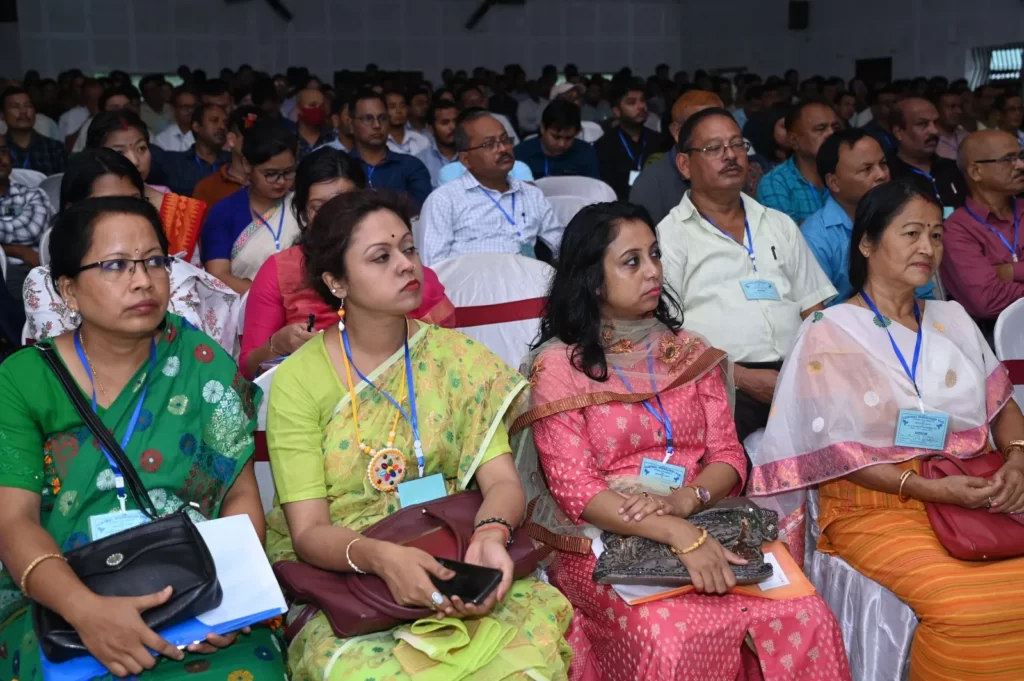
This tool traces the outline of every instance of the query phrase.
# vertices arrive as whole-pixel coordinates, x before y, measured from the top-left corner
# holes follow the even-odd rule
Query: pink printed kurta
[[[823,600],[817,596],[779,601],[734,594],[719,596],[692,593],[637,607],[628,606],[611,588],[593,582],[594,555],[561,553],[549,571],[550,581],[573,602],[575,616],[569,639],[575,651],[572,679],[599,678],[605,681],[663,680],[710,681],[806,679],[831,681],[851,679],[839,626]],[[608,476],[637,475],[644,457],[661,460],[665,453],[665,435],[660,425],[642,405],[616,402],[548,416],[533,424],[534,439],[551,493],[564,511],[577,522],[592,497],[608,488]],[[701,379],[662,394],[662,403],[672,423],[675,451],[670,462],[686,468],[686,482],[692,481],[704,466],[717,461],[731,465],[744,480],[747,460],[738,440],[720,369],[716,368]],[[531,376],[536,404],[586,392],[580,388],[588,379],[571,367],[562,350],[542,354]],[[743,642],[748,634],[753,638],[760,664],[753,659]],[[612,374],[606,389],[623,391],[621,382]],[[663,376],[669,368],[660,365],[657,369]]]

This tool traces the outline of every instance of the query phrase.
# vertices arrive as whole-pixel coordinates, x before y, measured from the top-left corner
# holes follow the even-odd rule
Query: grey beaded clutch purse
[[[778,539],[778,516],[776,512],[762,509],[744,499],[727,500],[727,506],[720,505],[689,517],[691,523],[704,529],[723,546],[748,561],[747,565],[731,565],[739,585],[758,583],[773,576],[773,566],[765,561],[761,548],[762,543]],[[649,539],[635,536],[625,536],[604,532],[602,536],[604,551],[598,560],[594,572],[595,583],[610,584],[678,587],[692,584],[687,570],[668,546]]]

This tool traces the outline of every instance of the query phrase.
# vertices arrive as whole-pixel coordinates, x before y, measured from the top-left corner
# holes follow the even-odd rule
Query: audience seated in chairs
[[[261,539],[266,531],[252,462],[256,404],[260,399],[227,354],[182,318],[169,313],[171,259],[156,208],[142,198],[143,186],[136,172],[136,198],[110,196],[84,200],[58,215],[54,231],[51,275],[66,302],[78,313],[80,322],[43,342],[57,352],[80,390],[91,396],[103,424],[120,437],[137,417],[140,421],[124,447],[159,514],[184,509],[193,520],[247,514]],[[156,677],[184,678],[197,671],[222,679],[242,668],[251,681],[281,681],[287,670],[271,629],[262,626],[245,634],[210,635],[180,651],[144,625],[138,613],[165,603],[171,596],[171,588],[132,598],[108,598],[91,593],[62,558],[62,553],[94,541],[90,520],[119,507],[114,473],[56,378],[36,349],[26,348],[0,365],[0,422],[5,464],[0,475],[0,562],[0,650],[0,678],[42,679],[39,647],[33,635],[32,603],[56,610],[80,635],[85,648],[115,677],[139,675],[159,664]],[[128,509],[136,509],[129,495]]]
[[[42,189],[25,187],[11,179],[12,162],[7,139],[0,136],[0,244],[6,257],[4,277],[7,289],[14,300],[20,302],[22,297],[22,285],[31,268],[39,265],[38,247],[42,235],[46,229],[52,212],[48,197]]]
[[[679,134],[679,168],[692,185],[680,204],[658,226],[666,287],[679,295],[686,314],[686,327],[726,350],[735,365],[737,430],[740,441],[765,425],[782,361],[788,355],[801,322],[836,295],[792,219],[741,194],[748,166],[747,145],[731,115],[723,108],[701,110],[686,121]]]
[[[212,207],[203,228],[200,253],[207,270],[240,294],[246,293],[259,269],[271,255],[291,246],[300,233],[300,227],[293,211],[291,191],[296,174],[297,136],[272,120],[263,120],[244,131],[243,160],[248,185]]]
[[[440,174],[442,169],[450,164],[458,162],[458,152],[455,146],[455,131],[459,110],[455,104],[446,100],[437,100],[430,108],[426,115],[426,119],[430,136],[430,146],[419,153],[417,157],[427,169],[430,175],[432,188],[436,189],[440,184]]]
[[[853,233],[850,278],[857,295],[847,303],[817,314],[803,328],[779,380],[771,419],[756,455],[748,490],[756,496],[792,492],[778,500],[800,516],[800,489],[819,484],[819,550],[836,553],[865,576],[883,585],[912,607],[920,620],[911,651],[911,679],[1014,678],[1006,672],[1024,665],[1024,558],[967,562],[952,557],[931,526],[925,503],[940,503],[1000,513],[1024,512],[1024,417],[1013,399],[1011,382],[976,326],[957,302],[915,301],[914,290],[930,279],[943,256],[942,209],[930,188],[908,180],[896,180],[871,189],[859,203]],[[949,459],[971,459],[989,452],[989,432],[1005,457],[991,479],[961,475],[932,480],[921,475],[922,460],[934,455],[933,446]],[[901,410],[920,411],[947,421],[949,432],[943,444],[900,438]],[[915,337],[927,352],[916,360]]]
[[[462,112],[455,135],[460,159],[468,171],[464,176],[441,187],[430,195],[422,211],[424,242],[422,257],[425,265],[432,265],[448,258],[475,252],[519,253],[533,258],[538,238],[553,253],[557,253],[562,231],[551,206],[537,187],[508,177],[515,161],[511,140],[497,120],[485,110],[474,109]]]
[[[135,166],[144,181],[150,176],[153,158],[150,145],[148,129],[139,116],[129,109],[101,112],[92,121],[86,143],[88,149],[107,148],[122,154]],[[187,261],[191,260],[208,207],[204,202],[170,192],[164,187],[146,185],[145,197],[158,211],[167,236],[172,255],[184,254],[183,259]]]
[[[539,135],[516,146],[515,157],[529,165],[534,178],[565,175],[600,178],[597,156],[592,145],[577,138],[581,128],[579,105],[562,99],[556,99],[547,106],[542,115]]]
[[[593,144],[599,160],[601,178],[614,189],[619,199],[628,200],[630,189],[649,157],[664,150],[670,140],[645,126],[648,114],[644,88],[639,84],[620,84],[613,85],[610,101],[617,123],[617,128]]]
[[[827,303],[827,307],[845,302],[853,293],[849,278],[849,260],[850,242],[857,203],[869,189],[890,180],[886,157],[877,141],[862,130],[854,128],[836,132],[823,142],[817,156],[817,170],[829,193],[823,207],[808,217],[800,226],[800,230],[819,264],[839,294]],[[935,299],[935,283],[930,281],[915,292],[918,298]]]
[[[390,124],[390,132],[387,143],[388,149],[396,153],[418,156],[431,147],[431,141],[427,135],[407,128],[407,124],[409,120],[409,103],[405,93],[395,90],[391,90],[384,93]]]
[[[1024,261],[1024,241],[1019,235],[1021,218],[1024,213],[1024,202],[1015,199],[1024,191],[1024,159],[1020,144],[1014,135],[1001,130],[987,130],[973,133],[961,144],[959,164],[966,178],[969,194],[964,206],[956,210],[946,219],[943,239],[946,251],[941,267],[942,280],[951,297],[961,303],[969,314],[988,331],[1000,313],[1013,302],[1024,297]]]
[[[228,118],[226,133],[226,148],[230,150],[230,161],[220,166],[219,170],[197,183],[192,195],[195,199],[203,201],[211,208],[221,201],[245,186],[248,182],[243,153],[244,133],[264,116],[255,106],[242,106],[234,109]]]
[[[510,657],[528,662],[518,669],[499,657],[489,678],[512,678],[529,670],[531,678],[566,678],[571,652],[563,638],[572,618],[572,607],[556,589],[533,578],[514,581],[503,522],[516,526],[524,516],[525,501],[502,420],[514,396],[525,387],[525,379],[480,344],[458,333],[409,319],[407,315],[422,304],[422,271],[403,206],[385,193],[363,191],[339,195],[323,206],[302,245],[316,291],[343,321],[311,340],[278,367],[271,392],[267,437],[278,501],[268,515],[268,553],[272,561],[300,560],[330,571],[372,573],[383,579],[397,603],[436,607],[441,614],[462,618],[487,615],[496,627],[512,627],[524,634],[526,647]],[[371,461],[395,456],[393,448],[405,453],[404,480],[439,475],[448,495],[476,484],[484,497],[477,518],[483,523],[468,545],[464,561],[500,569],[504,576],[497,590],[480,606],[441,598],[429,577],[451,578],[452,574],[419,549],[361,538],[362,531],[398,510],[399,504]],[[393,631],[367,639],[338,639],[321,612],[307,622],[288,647],[292,673],[302,679],[375,678],[408,679],[414,676],[393,653],[399,643]],[[422,442],[423,467],[417,471],[414,442]],[[402,413],[418,413],[418,421],[403,420]],[[403,406],[398,411],[385,394]]]
[[[301,245],[294,245],[270,256],[259,270],[248,293],[239,364],[244,374],[251,377],[256,375],[261,362],[290,355],[318,333],[338,323],[335,310],[322,301],[308,282],[307,266]],[[309,154],[298,166],[294,196],[291,207],[302,230],[312,229],[320,207],[339,194],[364,189],[366,184],[361,165],[342,152],[326,147]],[[424,267],[423,304],[409,315],[413,318],[442,326],[454,325],[453,308],[435,274]]]
[[[938,113],[934,105],[929,100],[919,97],[908,97],[895,104],[892,109],[891,128],[898,147],[896,153],[890,156],[890,172],[893,178],[910,178],[931,189],[943,206],[957,208],[963,205],[968,191],[963,177],[954,161],[936,155],[939,138],[939,132],[936,124]]]
[[[532,440],[552,496],[570,522],[621,535],[644,537],[670,546],[691,574],[696,591],[635,608],[594,579],[595,555],[560,552],[548,572],[550,581],[572,600],[575,614],[569,638],[584,679],[623,681],[638,679],[684,679],[696,681],[742,678],[807,678],[850,679],[842,638],[833,615],[817,595],[779,601],[725,592],[737,583],[730,566],[744,562],[689,522],[686,518],[742,491],[748,465],[736,433],[722,370],[726,355],[681,328],[678,303],[663,286],[661,258],[654,227],[645,210],[623,202],[586,207],[567,227],[538,345],[523,366],[531,385],[528,407],[515,426],[532,425]],[[669,494],[657,494],[630,490],[645,456],[682,469],[685,483]],[[657,395],[639,405],[631,396],[652,391]],[[756,654],[743,641],[751,636]]]
[[[170,268],[169,311],[210,336],[229,353],[235,353],[237,339],[236,318],[240,304],[239,296],[214,276],[175,257]],[[138,171],[127,158],[109,149],[102,148],[83,151],[70,157],[61,188],[61,205],[66,208],[89,197],[116,196],[144,197],[146,188]],[[23,291],[28,337],[38,341],[72,331],[80,324],[80,315],[70,308],[56,287],[48,265],[33,269],[26,278]],[[55,236],[50,235],[51,253],[55,245]]]
[[[0,95],[0,108],[7,128],[5,135],[9,152],[14,166],[38,171],[46,175],[56,174],[64,171],[68,155],[63,143],[35,131],[37,113],[28,92],[20,87],[8,86]]]
[[[220,105],[204,102],[195,107],[192,123],[192,130],[196,141],[187,151],[162,153],[156,157],[158,167],[166,178],[168,187],[175,193],[191,197],[198,183],[218,171],[231,160],[230,152],[224,150],[229,112]]]

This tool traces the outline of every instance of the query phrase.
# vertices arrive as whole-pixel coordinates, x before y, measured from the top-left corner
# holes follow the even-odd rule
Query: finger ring
[[[650,495],[645,491],[641,493],[643,497],[650,498]]]
[[[431,594],[431,601],[436,607],[440,607],[444,603],[444,599],[443,595],[439,592],[436,591]]]
[[[993,500],[992,497],[988,497],[987,502],[988,509],[989,508],[991,508],[993,504]]]

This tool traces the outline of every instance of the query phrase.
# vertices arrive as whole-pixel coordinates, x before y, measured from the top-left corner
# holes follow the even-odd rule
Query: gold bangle
[[[273,344],[273,334],[268,341],[268,348],[273,358],[280,356],[275,350]]]
[[[692,545],[686,549],[680,550],[674,547],[670,547],[671,552],[677,556],[681,556],[689,553],[701,547],[708,537],[709,536],[707,530],[702,528],[702,533],[698,540]]]
[[[1017,450],[1024,454],[1024,440],[1015,440],[1010,442],[1003,448],[1003,452],[1004,458],[1008,458],[1008,456],[1011,450]]]
[[[903,493],[903,489],[905,484],[907,480],[911,475],[915,474],[915,471],[911,469],[908,469],[901,475],[899,488],[898,497],[901,502],[906,502],[910,500],[910,497],[904,497]]]
[[[25,596],[30,598],[26,588],[28,578],[34,569],[43,562],[49,559],[59,559],[65,562],[67,562],[66,558],[62,555],[57,553],[48,553],[34,559],[24,571],[20,580],[20,587],[22,592]]]

